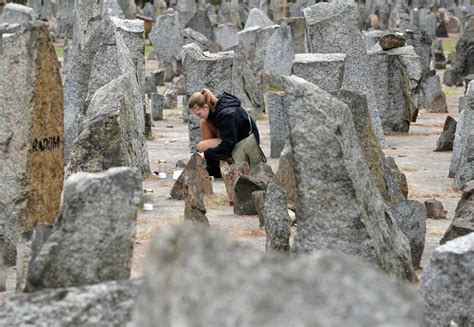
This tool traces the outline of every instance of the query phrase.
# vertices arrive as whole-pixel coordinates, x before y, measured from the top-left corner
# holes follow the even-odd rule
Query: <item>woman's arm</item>
[[[215,159],[220,160],[229,158],[234,147],[237,142],[238,138],[238,133],[237,118],[235,113],[225,115],[219,122],[220,137],[222,141],[219,145],[213,148],[210,148],[203,152],[206,159]]]

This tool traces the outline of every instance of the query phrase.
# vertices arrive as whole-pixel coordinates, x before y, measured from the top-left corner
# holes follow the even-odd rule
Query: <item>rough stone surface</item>
[[[283,18],[282,26],[289,26],[291,29],[293,45],[296,53],[305,53],[305,46],[306,42],[305,35],[305,24],[304,17],[290,17],[288,18]]]
[[[141,101],[137,101],[140,95],[134,72],[118,77],[96,91],[90,102],[81,127],[81,131],[72,144],[67,169],[67,176],[79,171],[90,172],[100,172],[112,167],[127,166],[137,168],[143,178],[151,174],[144,132],[144,120],[143,105]]]
[[[272,180],[273,176],[274,178],[274,173],[272,168],[269,164],[262,162],[257,165],[251,168],[251,176],[255,178],[260,179],[266,182],[267,183]]]
[[[163,69],[158,69],[154,71],[153,71],[150,76],[155,86],[164,86],[164,80],[165,70]]]
[[[270,132],[270,156],[273,158],[278,158],[285,144],[287,132],[288,125],[286,109],[283,104],[283,92],[266,92],[264,95],[266,111],[268,115]]]
[[[238,31],[232,24],[228,23],[224,24],[219,24],[216,30],[215,35],[216,42],[222,51],[226,51],[239,44]]]
[[[367,95],[369,110],[372,120],[375,132],[380,142],[385,145],[385,142],[372,81],[373,75],[370,69],[363,36],[359,28],[360,22],[359,12],[355,3],[349,0],[339,0],[329,3],[322,2],[308,8],[303,11],[306,22],[306,32],[308,53],[343,53],[347,55],[345,63],[343,84],[341,88]]]
[[[448,113],[447,106],[446,97],[442,90],[439,76],[434,74],[433,71],[433,75],[426,78],[422,86],[420,101],[421,107],[425,108],[428,112],[441,113]]]
[[[454,68],[456,76],[466,76],[474,73],[474,20],[471,15],[471,18],[464,33],[461,36],[456,46],[456,63]]]
[[[421,290],[424,298],[425,316],[425,326],[449,326],[451,321],[460,326],[469,326],[474,324],[474,315],[472,303],[472,291],[474,287],[474,232],[470,234],[450,241],[443,245],[436,248],[432,255],[429,265],[423,272]]]
[[[204,194],[198,180],[192,177],[184,176],[184,200],[185,202],[184,219],[186,222],[197,223],[203,224],[209,226],[209,222],[206,215],[207,210],[206,210],[203,199]]]
[[[350,110],[345,104],[314,85],[298,77],[293,76],[285,79],[285,104],[288,108],[291,143],[295,160],[296,176],[300,207],[297,213],[298,226],[295,241],[295,254],[299,255],[322,249],[332,249],[361,258],[389,273],[402,279],[413,281],[417,278],[414,273],[408,241],[396,223],[384,210],[383,200],[373,180],[359,144],[357,134]]]
[[[212,49],[212,41],[209,39],[203,34],[188,27],[182,30],[183,41],[183,45],[189,44],[191,43],[195,43],[199,45],[199,47],[206,51],[208,51]]]
[[[133,306],[138,295],[142,282],[141,278],[117,282],[107,282],[89,286],[64,288],[51,290],[46,290],[29,294],[23,294],[10,298],[7,302],[0,304],[0,325],[7,326],[43,325],[48,326],[60,325],[64,326],[77,325],[98,325],[106,323],[112,325],[126,325],[131,322]]]
[[[233,52],[210,53],[204,52],[195,44],[190,44],[183,47],[184,56],[183,61],[183,68],[186,84],[186,94],[185,99],[189,99],[192,93],[199,91],[204,88],[208,88],[214,92],[214,94],[219,94],[225,91],[233,94]],[[200,140],[200,127],[199,120],[191,112],[188,115],[189,125],[190,151],[194,152]]]
[[[261,229],[265,228],[264,207],[265,209],[265,191],[255,191],[253,192],[252,193],[252,198],[255,205],[259,221],[259,228]],[[285,210],[286,208],[286,202],[285,204]]]
[[[397,199],[399,198],[398,193],[400,189],[405,200],[408,198],[408,184],[407,179],[405,174],[401,172],[401,171],[396,163],[394,158],[390,156],[387,156],[384,161],[384,170],[390,172],[385,176],[389,178],[386,179],[388,186],[388,190],[394,193],[395,197],[393,198]]]
[[[439,201],[435,199],[429,199],[424,202],[426,210],[427,216],[427,218],[438,219],[446,219],[446,213],[447,213],[444,209],[443,204]]]
[[[455,136],[456,129],[457,123],[455,119],[450,116],[447,116],[445,122],[444,121],[443,131],[439,138],[438,138],[435,151],[449,151],[453,150],[453,144]]]
[[[63,37],[72,38],[73,36],[73,30],[75,19],[74,0],[67,0],[63,1],[59,1],[57,5],[57,15],[56,13],[57,25],[56,32],[59,37]]]
[[[3,11],[0,16],[0,24],[4,23],[15,24],[23,24],[34,21],[35,17],[33,8],[19,4],[15,3],[8,3],[3,7]]]
[[[410,123],[416,115],[418,111],[418,97],[421,79],[421,63],[419,57],[411,46],[395,48],[387,51],[382,50],[378,51],[369,52],[369,58],[374,74],[374,90],[379,111],[381,122],[384,132],[391,131],[408,132]],[[416,96],[416,100],[412,98]]]
[[[338,91],[341,87],[344,76],[344,70],[346,55],[342,53],[334,53],[332,54],[296,54],[292,67],[292,74],[303,78],[312,83],[317,85],[322,89],[328,92]]]
[[[196,12],[192,18],[186,25],[187,28],[190,28],[200,33],[206,37],[207,39],[212,40],[214,36],[213,26],[212,25],[208,17],[208,13],[206,9],[201,10],[201,9]]]
[[[194,0],[178,0],[174,3],[176,4],[176,8],[179,13],[179,20],[181,28],[184,28],[193,17],[195,14],[197,10],[196,5],[196,1]]]
[[[0,225],[3,225],[5,246],[4,257],[5,265],[14,265],[16,256],[15,249],[16,240],[22,231],[29,230],[38,222],[53,223],[59,209],[64,173],[64,156],[63,93],[58,61],[52,43],[49,39],[46,26],[36,23],[21,25],[15,34],[3,39],[0,58],[0,101],[1,105],[0,122]]]
[[[250,11],[244,27],[245,29],[251,27],[268,27],[274,25],[274,22],[261,10],[257,8],[252,8]]]
[[[432,43],[432,39],[427,35],[427,33],[419,29],[414,28],[404,29],[403,31],[407,41],[407,44],[412,46],[420,58],[421,62],[422,70],[422,78],[424,82],[426,76],[431,72],[430,63],[432,55],[431,48]]]
[[[64,187],[64,200],[61,211],[50,236],[39,252],[34,261],[30,263],[28,275],[27,291],[35,291],[47,288],[55,288],[88,285],[110,280],[121,280],[129,278],[135,234],[135,223],[137,215],[137,210],[142,194],[141,179],[137,170],[126,167],[112,168],[105,172],[96,174],[82,173],[74,174],[66,180]]]
[[[466,235],[470,233],[474,232],[474,182],[470,181],[463,190],[462,196],[456,208],[454,219],[441,240],[439,244],[443,244],[446,242],[458,237]]]
[[[174,226],[160,231],[151,248],[146,262],[144,283],[133,314],[135,326],[155,326],[157,321],[168,326],[186,325],[199,326],[291,326],[296,323],[306,326],[344,326],[349,320],[354,327],[388,325],[414,327],[422,324],[421,304],[416,291],[408,285],[394,280],[351,257],[334,253],[320,253],[302,258],[290,258],[276,254],[265,254],[232,240],[214,230],[195,226]]]
[[[264,218],[266,235],[266,251],[271,252],[275,251],[289,254],[290,250],[290,246],[289,242],[291,230],[291,219],[288,213],[286,196],[284,190],[276,184],[270,182],[267,187],[265,197],[265,201],[263,214]]]
[[[299,202],[296,184],[295,167],[295,162],[290,143],[288,137],[284,147],[281,153],[278,169],[272,181],[284,189],[286,193],[288,204],[288,208],[293,211],[297,211],[298,206]]]
[[[291,29],[289,26],[282,26],[273,33],[268,42],[264,62],[264,70],[266,74],[274,76],[287,76],[291,75],[291,69],[295,54],[292,38]]]
[[[411,254],[413,262],[413,266],[416,268],[420,268],[421,258],[423,253],[425,241],[427,211],[424,204],[415,200],[404,200],[404,201],[391,205],[389,210],[390,214],[399,226],[410,242]]]
[[[366,96],[362,95],[346,90],[340,90],[337,92],[333,93],[337,98],[349,106],[363,155],[364,155],[374,181],[385,202],[388,203],[395,203],[404,200],[400,186],[396,181],[396,175],[392,170],[385,165],[386,159],[383,153],[380,145],[374,132],[373,127],[368,109],[367,100]]]
[[[153,93],[151,97],[151,104],[152,116],[153,120],[163,120],[163,110],[164,96],[156,93]]]
[[[168,64],[173,66],[173,71],[176,72],[176,61],[181,59],[182,38],[180,20],[182,13],[175,12],[171,10],[157,17],[157,20],[152,30],[149,35],[150,40],[153,46],[154,51],[160,63],[161,67],[163,67]]]
[[[240,175],[237,179],[234,184],[234,201],[233,206],[234,214],[239,215],[256,215],[257,213],[252,197],[252,192],[260,190],[266,190],[266,184],[263,180],[257,179],[247,175]]]
[[[234,202],[234,186],[236,181],[240,175],[251,175],[251,170],[248,162],[244,161],[244,162],[237,164],[232,164],[223,169],[222,174],[226,190],[228,197],[229,203],[231,206]]]
[[[389,50],[396,48],[405,46],[406,42],[406,40],[403,36],[394,34],[386,34],[379,39],[378,42],[382,49],[386,51]]]
[[[173,186],[171,192],[171,198],[180,200],[184,199],[186,194],[185,191],[186,177],[194,183],[196,183],[201,193],[208,195],[212,194],[213,192],[212,182],[210,180],[209,175],[207,171],[204,167],[202,158],[199,156],[193,155],[186,165],[181,174]]]

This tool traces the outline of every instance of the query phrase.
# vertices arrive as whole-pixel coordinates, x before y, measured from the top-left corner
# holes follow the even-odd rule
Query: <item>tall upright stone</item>
[[[223,52],[211,54],[205,53],[195,44],[190,44],[183,47],[183,68],[186,84],[186,94],[184,103],[187,104],[187,99],[195,92],[199,91],[204,88],[208,88],[216,94],[222,93],[224,91],[232,93],[233,87],[233,83],[232,79],[233,73],[233,52]],[[188,116],[189,122],[190,151],[194,152],[200,140],[199,120],[190,112]]]
[[[295,50],[293,44],[291,30],[290,26],[282,26],[273,33],[268,42],[264,60],[264,68],[265,74],[278,77],[279,76],[287,76],[291,75],[291,69],[295,54]]]
[[[274,22],[261,10],[257,8],[252,8],[250,11],[244,27],[245,29],[251,27],[268,27],[274,25]]]
[[[15,3],[7,3],[3,10],[2,14],[0,17],[0,24],[4,23],[15,24],[22,24],[35,21],[35,16],[33,8],[19,4]]]
[[[74,24],[75,20],[74,0],[64,0],[58,2],[57,12],[56,16],[57,24],[57,28],[56,32],[59,37],[65,38],[69,38],[69,39],[73,37]]]
[[[295,239],[295,254],[299,255],[322,249],[331,249],[362,258],[377,267],[399,278],[413,281],[417,278],[414,273],[408,241],[390,215],[385,212],[383,200],[374,182],[360,147],[351,112],[347,106],[315,85],[297,77],[284,78],[285,86],[285,104],[288,108],[288,113],[291,143],[294,155],[299,202],[297,235]]]
[[[26,23],[15,33],[3,38],[2,54],[0,56],[0,100],[1,108],[0,117],[0,193],[0,225],[3,225],[5,242],[4,258],[7,265],[14,265],[16,256],[15,249],[16,241],[21,232],[32,229],[38,222],[53,223],[59,210],[64,172],[64,135],[63,112],[63,93],[58,61],[46,26],[36,23],[31,25]]]
[[[351,0],[339,0],[329,3],[322,2],[308,8],[303,11],[306,22],[306,31],[308,52],[315,53],[343,53],[347,55],[344,73],[344,77],[342,88],[352,91],[367,95],[369,110],[372,120],[375,132],[380,142],[384,144],[384,137],[375,95],[373,87],[372,73],[370,69],[364,41],[362,33],[359,28],[360,24],[359,12],[355,3]]]
[[[95,284],[103,281],[128,279],[130,276],[131,262],[135,236],[135,224],[138,206],[142,196],[142,185],[139,173],[134,169],[123,167],[118,167],[99,174],[81,173],[75,174],[66,180],[64,188],[64,201],[60,214],[51,234],[34,260],[29,266],[27,291],[34,291],[46,288],[54,288]]]
[[[232,24],[228,23],[224,24],[221,24],[217,26],[215,33],[215,38],[216,42],[220,48],[221,51],[225,51],[239,44],[238,31]]]
[[[196,1],[194,0],[176,0],[177,2],[176,9],[179,14],[179,18],[180,28],[184,28],[193,17],[195,14],[197,10],[196,5]]]
[[[304,53],[306,44],[305,35],[305,22],[303,17],[292,17],[283,19],[282,26],[290,26],[291,30],[293,45],[296,53]]]
[[[207,9],[199,9],[194,15],[190,21],[186,24],[186,27],[190,28],[202,34],[210,40],[212,40],[214,35],[214,34],[213,26],[208,16],[208,12]]]
[[[322,89],[328,92],[338,91],[341,87],[343,81],[346,56],[345,54],[316,54],[310,53],[312,54],[296,54],[292,67],[292,74],[307,80],[312,83],[317,85]]]
[[[273,158],[278,158],[284,147],[286,139],[287,134],[288,122],[286,109],[283,103],[283,92],[268,92],[264,94],[266,110],[269,118],[270,138],[270,156]]]
[[[265,200],[263,212],[266,235],[266,245],[265,247],[267,252],[275,252],[290,253],[290,245],[289,241],[291,232],[291,219],[288,213],[286,196],[284,190],[274,183],[270,182],[267,187],[265,195]]]
[[[369,60],[374,73],[374,88],[381,122],[384,131],[391,131],[408,132],[412,118],[418,111],[418,99],[422,75],[421,64],[419,57],[411,46],[405,46],[392,49],[387,51],[381,50],[369,52]]]

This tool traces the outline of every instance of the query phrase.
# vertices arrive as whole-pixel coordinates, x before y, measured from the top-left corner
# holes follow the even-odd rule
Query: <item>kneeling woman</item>
[[[249,116],[246,110],[242,108],[240,100],[236,97],[226,92],[216,97],[209,89],[203,89],[199,92],[196,92],[191,95],[189,102],[189,107],[192,113],[200,119],[201,142],[197,146],[198,153],[206,160],[206,168],[211,176],[218,178],[221,176],[219,160],[226,160],[231,158],[231,154],[235,144],[248,136],[251,130],[257,141],[260,142],[259,133],[254,119]]]

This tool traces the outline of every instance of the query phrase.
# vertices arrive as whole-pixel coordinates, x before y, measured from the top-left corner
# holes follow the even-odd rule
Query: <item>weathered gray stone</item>
[[[283,92],[266,92],[264,95],[266,111],[268,115],[269,120],[270,136],[270,155],[272,158],[276,158],[280,157],[280,154],[284,147],[286,139],[287,134],[288,122],[286,108],[283,104]]]
[[[289,242],[291,230],[291,219],[288,213],[286,196],[284,190],[274,183],[270,182],[267,186],[265,197],[264,211],[263,213],[265,225],[266,237],[266,252],[271,252],[275,251],[289,254],[290,250],[290,246]]]
[[[174,78],[173,81],[174,88],[176,89],[176,95],[186,95],[186,88],[184,75],[180,75],[180,76]]]
[[[157,18],[153,28],[149,35],[149,39],[154,47],[153,48],[162,68],[163,68],[167,65],[172,65],[174,74],[177,70],[177,61],[181,59],[182,38],[180,21],[182,13],[175,12],[172,10],[168,10]]]
[[[67,38],[73,38],[73,31],[75,19],[74,0],[64,0],[58,2],[57,13],[56,15],[57,23],[56,33],[58,37]]]
[[[230,205],[234,204],[234,185],[236,181],[240,175],[251,175],[251,170],[248,162],[244,161],[244,162],[237,164],[232,164],[223,169],[223,173],[222,174],[224,182]]]
[[[205,51],[208,51],[212,49],[212,41],[209,39],[203,34],[188,27],[184,29],[181,31],[183,38],[183,45],[194,43],[198,44],[200,48],[201,48]]]
[[[2,13],[0,17],[0,24],[4,23],[15,24],[22,24],[35,21],[34,9],[17,3],[7,3],[4,7]]]
[[[305,22],[303,17],[292,17],[288,18],[284,18],[282,22],[282,26],[290,26],[291,30],[293,45],[295,53],[304,53],[305,51],[306,40],[305,39]]]
[[[252,197],[257,213],[259,221],[259,228],[261,229],[265,228],[264,208],[265,206],[265,191],[255,191],[253,192],[252,193]],[[286,208],[286,202],[285,204],[285,210]]]
[[[186,165],[181,174],[173,186],[171,192],[171,198],[180,200],[185,199],[186,195],[186,180],[188,180],[192,183],[196,184],[196,187],[192,188],[191,191],[198,191],[204,194],[209,195],[213,193],[213,188],[207,171],[204,167],[202,158],[198,156],[193,155]]]
[[[164,96],[163,108],[166,109],[173,109],[177,108],[177,97],[178,99],[177,89],[173,87],[166,89]]]
[[[435,151],[449,151],[453,150],[453,144],[455,136],[456,129],[457,123],[455,119],[448,115],[444,123],[443,130],[443,131],[439,138],[438,138]]]
[[[290,136],[295,162],[297,184],[299,199],[297,234],[295,240],[295,254],[299,255],[321,249],[332,249],[362,258],[385,271],[400,278],[412,281],[416,279],[413,268],[408,241],[393,219],[384,210],[383,200],[374,182],[360,147],[351,112],[347,106],[318,87],[296,76],[285,78],[285,104],[288,108]]]
[[[93,284],[110,280],[121,280],[129,278],[135,233],[135,223],[137,215],[137,209],[142,196],[141,178],[137,170],[126,167],[118,167],[99,174],[80,173],[73,175],[66,180],[64,187],[64,199],[59,216],[56,222],[52,233],[34,260],[29,266],[27,291],[35,291],[46,288],[55,288]]]
[[[446,212],[443,207],[443,204],[439,201],[435,199],[429,199],[424,202],[426,210],[427,216],[427,218],[438,219],[446,219]]]
[[[30,231],[23,232],[18,238],[16,245],[16,255],[17,253],[15,270],[16,274],[16,292],[22,292],[25,290],[27,283],[27,278],[31,253],[31,247],[33,232],[32,230],[28,230]]]
[[[151,102],[152,116],[153,120],[163,120],[163,108],[164,96],[161,95],[156,93],[153,93],[151,97]]]
[[[362,33],[359,28],[359,13],[356,4],[350,0],[339,0],[329,3],[322,2],[303,10],[306,23],[306,32],[308,53],[343,53],[347,56],[345,61],[344,76],[342,88],[352,91],[367,95],[370,113],[375,132],[382,145],[385,145],[384,137],[379,115],[379,111],[373,87],[373,76],[369,64]]]
[[[237,179],[234,184],[234,201],[233,206],[234,214],[239,215],[256,215],[257,213],[252,197],[252,192],[260,190],[266,190],[266,183],[262,180],[246,175],[240,175]]]
[[[289,26],[282,26],[273,33],[268,42],[264,62],[264,70],[266,74],[276,76],[287,76],[291,75],[291,70],[295,54],[292,38],[291,29]]]
[[[226,51],[239,44],[238,31],[232,24],[228,23],[218,25],[216,30],[215,35],[216,42],[220,48],[221,51]]]
[[[269,27],[274,25],[274,22],[261,10],[257,8],[252,8],[249,13],[248,17],[245,23],[245,29],[251,27]]]
[[[317,85],[322,89],[328,92],[333,92],[340,89],[343,81],[346,55],[341,53],[342,54],[296,54],[292,67],[292,74],[301,77],[312,83]]]
[[[7,270],[4,264],[4,258],[3,260],[4,254],[4,246],[3,231],[1,231],[0,240],[0,292],[5,292],[6,290],[6,286]]]
[[[212,40],[214,36],[214,34],[213,27],[209,19],[207,9],[199,9],[194,15],[192,18],[186,25],[187,28],[190,28],[200,33],[206,37],[207,39]]]
[[[381,45],[378,45],[379,40],[387,33],[385,31],[377,30],[371,30],[369,31],[363,31],[364,38],[366,47],[366,50],[369,51],[375,48],[377,48]]]
[[[401,191],[403,198],[406,199],[408,198],[408,185],[405,173],[402,173],[397,165],[394,158],[390,156],[386,156],[383,163],[384,167],[388,191],[393,194],[390,198],[396,199],[395,203],[399,198],[399,192]]]
[[[431,76],[427,76],[422,85],[420,100],[420,107],[425,108],[428,112],[443,113],[448,112],[447,108],[446,97],[442,90],[439,76],[435,74],[434,70]]]
[[[443,244],[446,242],[458,237],[466,235],[470,233],[474,232],[474,181],[470,181],[462,191],[462,196],[456,208],[454,219],[441,240],[439,244]]]
[[[151,79],[155,86],[164,86],[164,78],[165,70],[163,69],[156,69],[158,70],[154,70],[150,75]]]
[[[204,88],[208,88],[213,90],[214,94],[219,94],[225,91],[232,93],[233,87],[232,77],[233,75],[233,52],[209,53],[205,53],[195,44],[190,44],[183,47],[184,56],[183,61],[183,67],[186,84],[186,98],[188,99],[195,92],[199,91]],[[200,135],[199,120],[190,112],[188,116],[189,122],[188,126],[190,142],[190,151],[194,152],[200,140]]]
[[[117,2],[122,10],[126,19],[131,20],[136,19],[137,13],[137,8],[134,0],[117,0]],[[142,23],[143,25],[143,20]]]
[[[427,211],[423,203],[413,200],[404,200],[404,201],[391,205],[389,211],[390,214],[408,239],[410,243],[411,255],[413,261],[413,265],[416,269],[420,267],[421,259],[423,253],[425,241]]]
[[[411,46],[399,47],[386,51],[381,50],[377,51],[369,52],[369,58],[374,74],[374,89],[377,103],[379,110],[380,119],[384,132],[391,131],[408,132],[412,118],[418,111],[417,99],[412,103],[412,97],[416,96],[418,99],[421,79],[421,63],[419,57]]]
[[[157,92],[157,89],[155,84],[151,76],[146,76],[144,80],[144,93],[149,97],[151,97],[151,95]]]
[[[161,230],[150,249],[145,268],[145,279],[133,315],[135,326],[156,326],[157,321],[168,326],[182,325],[187,326],[237,326],[291,326],[296,323],[306,326],[343,326],[349,322],[354,327],[388,325],[414,327],[422,324],[421,303],[415,290],[408,285],[394,280],[349,256],[333,253],[321,253],[296,259],[276,254],[265,254],[210,229],[196,226],[173,226]]]
[[[471,18],[464,33],[461,36],[456,46],[456,61],[454,69],[457,76],[461,76],[463,77],[474,73],[474,46],[473,48],[474,40],[474,19]]]
[[[61,326],[80,325],[100,325],[106,323],[112,325],[122,326],[131,323],[132,309],[139,292],[143,279],[133,279],[119,282],[108,282],[82,287],[74,287],[48,290],[27,294],[22,294],[11,298],[0,305],[0,325],[13,325],[17,326],[28,325]]]
[[[386,203],[395,203],[405,200],[399,185],[396,180],[396,174],[386,164],[387,159],[385,158],[380,145],[375,135],[368,108],[366,95],[362,95],[346,90],[340,90],[332,94],[340,100],[349,106],[351,112],[361,149],[370,170],[373,179],[381,195]]]
[[[288,208],[296,212],[299,204],[296,184],[295,167],[295,163],[292,151],[290,142],[289,141],[289,137],[287,137],[287,141],[282,151],[280,156],[278,169],[272,181],[273,182],[281,187],[285,190],[288,202]]]
[[[452,321],[459,326],[469,326],[474,324],[474,315],[472,303],[472,289],[474,289],[474,233],[469,234],[450,241],[443,245],[436,248],[433,253],[429,265],[423,272],[421,290],[424,298],[425,316],[425,326],[448,326]]]
[[[141,176],[145,177],[151,174],[143,126],[144,122],[143,106],[141,102],[137,100],[137,86],[135,74],[132,72],[118,77],[95,92],[90,102],[80,133],[71,146],[71,151],[67,168],[67,175],[80,171],[89,172],[100,172],[112,167],[127,166],[137,168]]]
[[[64,173],[64,164],[63,93],[58,61],[52,43],[49,39],[47,27],[38,23],[31,25],[27,23],[20,26],[17,32],[3,39],[2,53],[0,57],[0,102],[1,106],[0,135],[0,223],[3,227],[5,243],[4,258],[6,265],[15,265],[15,244],[18,237],[24,230],[29,230],[38,222],[53,223],[59,209]]]
[[[181,29],[185,27],[195,14],[197,10],[196,1],[194,0],[176,0],[177,6],[176,4],[176,9],[179,13],[179,20],[181,28]]]
[[[202,189],[197,180],[189,176],[184,176],[184,198],[185,202],[184,219],[187,222],[203,224],[209,227],[209,222],[206,213],[207,211],[204,204],[203,197],[203,193]]]
[[[422,72],[422,78],[424,82],[426,76],[431,72],[430,63],[432,54],[431,49],[432,41],[430,37],[424,31],[414,28],[410,28],[408,29],[404,29],[403,31],[406,38],[407,45],[411,45],[420,58],[421,62]]]
[[[274,173],[272,167],[268,164],[264,162],[262,162],[251,168],[251,173],[252,177],[263,180],[263,181],[267,183],[272,180],[273,176],[274,178]]]

